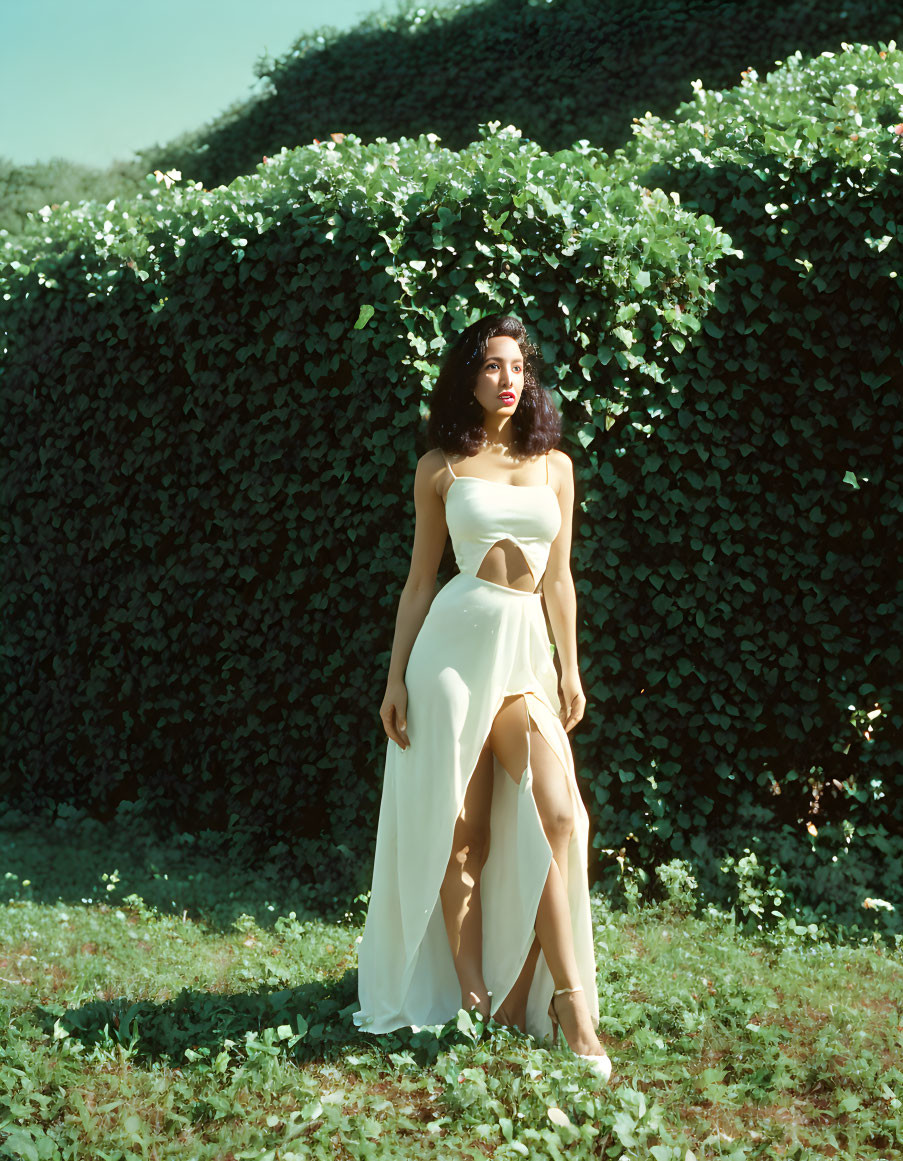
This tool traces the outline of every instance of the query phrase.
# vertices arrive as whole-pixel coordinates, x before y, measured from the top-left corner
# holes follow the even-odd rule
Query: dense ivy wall
[[[806,56],[826,49],[839,51],[843,41],[862,41],[878,45],[903,33],[898,0],[850,0],[839,6],[815,0],[705,0],[652,3],[648,0],[479,0],[468,3],[404,0],[365,16],[349,31],[325,27],[302,35],[277,59],[261,58],[255,70],[265,89],[234,103],[210,123],[167,143],[135,143],[139,164],[125,160],[96,173],[61,161],[20,168],[0,158],[0,226],[15,236],[35,228],[27,214],[45,205],[92,197],[105,202],[137,192],[146,172],[174,169],[210,188],[253,170],[263,157],[340,132],[354,133],[364,141],[436,132],[449,148],[460,149],[477,136],[477,124],[494,119],[515,124],[547,150],[563,149],[580,138],[611,150],[628,138],[633,118],[647,110],[665,117],[686,95],[694,79],[713,89],[733,85],[745,69],[765,70],[800,49]]]
[[[622,786],[594,782],[599,803],[615,805],[614,842],[633,826],[639,851],[647,850],[649,829],[686,857],[703,856],[713,825],[737,838],[755,828],[776,863],[809,862],[819,833],[844,852],[854,830],[874,861],[874,875],[861,894],[899,890],[903,865],[880,824],[903,832],[903,716],[900,698],[903,577],[900,573],[903,303],[901,280],[903,77],[900,53],[850,45],[843,53],[805,61],[798,52],[762,84],[753,72],[726,93],[697,90],[668,123],[648,115],[638,121],[632,144],[617,152],[645,186],[659,186],[727,228],[744,261],[729,264],[699,334],[686,344],[678,336],[669,381],[675,394],[648,439],[629,427],[617,455],[602,454],[600,520],[617,495],[617,517],[607,520],[604,557],[582,583],[601,614],[584,639],[601,705],[617,689],[617,727],[635,735],[617,770]],[[843,858],[814,877],[816,894],[831,894],[846,872]],[[610,725],[594,714],[581,741],[591,750],[603,749]],[[642,809],[648,831],[634,825]]]
[[[628,178],[613,181],[595,151],[549,155],[509,134],[492,135],[460,155],[427,140],[365,147],[353,140],[289,152],[223,191],[160,186],[144,201],[49,216],[43,252],[22,255],[6,269],[1,319],[8,343],[2,382],[9,421],[3,432],[13,544],[4,559],[8,656],[7,791],[35,806],[69,798],[104,810],[131,799],[149,816],[194,826],[229,827],[265,842],[277,835],[314,840],[310,860],[323,862],[317,840],[360,845],[374,814],[385,742],[377,714],[412,536],[411,480],[431,375],[446,334],[502,301],[515,305],[537,332],[562,388],[583,414],[606,405],[590,386],[595,363],[612,361],[611,408],[663,366],[653,351],[642,361],[624,351],[642,322],[687,335],[711,299],[710,275],[729,242],[709,219],[685,212],[662,193],[648,200]],[[662,278],[642,276],[653,244]],[[692,305],[684,317],[672,314],[677,294]]]
[[[296,845],[299,862],[321,875],[333,848],[356,852],[349,874],[366,873],[385,744],[377,715],[413,529],[411,483],[436,359],[449,332],[493,308],[515,309],[540,339],[578,475],[579,503],[573,565],[580,596],[580,655],[590,706],[574,742],[600,848],[627,847],[642,861],[677,852],[704,862],[752,830],[766,831],[823,870],[817,892],[844,870],[817,850],[811,831],[868,834],[899,875],[888,833],[900,830],[899,580],[888,549],[899,540],[900,379],[888,376],[897,342],[902,54],[863,48],[786,67],[723,95],[700,91],[671,124],[643,118],[631,147],[611,156],[586,146],[552,155],[495,124],[460,154],[429,138],[365,146],[355,138],[283,153],[222,191],[178,184],[132,203],[49,214],[41,249],[23,250],[3,269],[4,395],[10,546],[4,557],[6,795],[23,805],[75,800],[106,813],[131,800],[145,817]]]
[[[767,70],[799,49],[809,56],[825,49],[839,51],[843,41],[886,42],[903,34],[898,0],[849,0],[840,6],[817,0],[695,0],[493,0],[464,4],[409,0],[392,12],[371,13],[350,31],[322,29],[301,36],[280,59],[260,61],[256,70],[270,91],[234,105],[200,131],[141,153],[148,169],[173,167],[210,187],[252,170],[261,157],[343,131],[367,141],[435,132],[448,148],[459,149],[475,138],[478,124],[493,119],[514,124],[548,150],[561,149],[582,138],[610,150],[627,139],[633,119],[647,110],[664,117],[684,98],[694,78],[714,89],[735,85],[743,69]]]

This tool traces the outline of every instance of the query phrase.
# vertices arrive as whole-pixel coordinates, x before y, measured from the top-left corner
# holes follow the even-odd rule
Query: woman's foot
[[[523,1010],[506,1007],[506,1004],[502,1004],[496,1011],[493,1018],[500,1025],[516,1029],[523,1032],[526,1032],[526,1009],[524,1005]]]
[[[581,988],[554,995],[550,1007],[550,1016],[553,1012],[569,1047],[576,1054],[593,1056],[606,1054],[604,1049],[595,1032],[583,990]]]
[[[517,1029],[526,1034],[526,1025],[527,1003],[539,950],[539,941],[535,939],[518,978],[495,1013],[494,1019],[500,1024]]]

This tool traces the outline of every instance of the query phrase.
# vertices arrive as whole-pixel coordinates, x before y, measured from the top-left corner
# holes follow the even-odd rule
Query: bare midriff
[[[505,539],[493,543],[486,553],[475,575],[500,586],[528,592],[540,591],[521,549],[510,540]]]

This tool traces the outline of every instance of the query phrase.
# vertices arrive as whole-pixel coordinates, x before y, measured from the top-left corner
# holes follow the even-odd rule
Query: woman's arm
[[[581,685],[577,657],[576,626],[577,613],[575,588],[570,568],[574,497],[573,463],[567,455],[559,450],[554,455],[558,499],[562,516],[561,528],[551,546],[549,559],[542,583],[542,589],[561,669],[562,705],[562,720],[567,731],[581,720],[585,706],[585,699]]]
[[[386,689],[379,715],[388,738],[404,750],[410,745],[406,724],[408,698],[404,678],[411,650],[435,595],[435,582],[447,534],[444,505],[437,491],[440,469],[436,462],[437,458],[444,464],[441,453],[437,450],[426,453],[418,462],[414,487],[415,509],[415,532],[409,574],[400,596]]]
[[[443,502],[437,490],[440,467],[444,469],[444,462],[438,449],[426,453],[418,462],[414,480],[415,528],[410,568],[399,601],[388,679],[403,681],[408,660],[415,640],[434,598],[437,573],[448,533]]]

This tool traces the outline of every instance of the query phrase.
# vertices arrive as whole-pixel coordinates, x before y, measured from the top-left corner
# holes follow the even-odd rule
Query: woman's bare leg
[[[489,1014],[489,999],[482,970],[482,913],[480,891],[481,871],[488,855],[490,836],[490,817],[493,783],[493,755],[487,739],[469,782],[462,809],[455,826],[451,854],[440,890],[441,903],[450,946],[462,994],[462,1008],[477,1007],[485,1016]]]
[[[530,729],[530,751],[534,797],[554,855],[538,907],[535,926],[537,939],[533,942],[541,947],[556,989],[577,987],[581,984],[576,959],[567,887],[567,849],[574,823],[573,807],[559,760],[538,730],[533,729],[523,695],[516,695],[504,702],[495,720],[490,738],[495,754],[504,768],[519,782],[527,762],[526,733]],[[574,1052],[595,1054],[601,1051],[583,991],[557,996],[555,1001],[563,1032]],[[506,1013],[521,1026],[538,951],[532,950],[517,981],[502,1006]]]
[[[568,853],[574,824],[573,807],[567,787],[566,774],[559,759],[543,735],[536,729],[532,729],[530,737],[531,765],[533,769],[533,790],[539,814],[567,893]],[[535,937],[518,979],[503,1002],[501,1016],[503,1022],[525,1029],[527,1000],[540,950],[539,938]],[[515,704],[523,700],[521,695],[516,695],[512,700]]]
[[[496,1013],[496,1019],[501,1023],[526,1031],[526,1011],[528,997],[540,951],[540,940],[535,936],[519,976]]]

